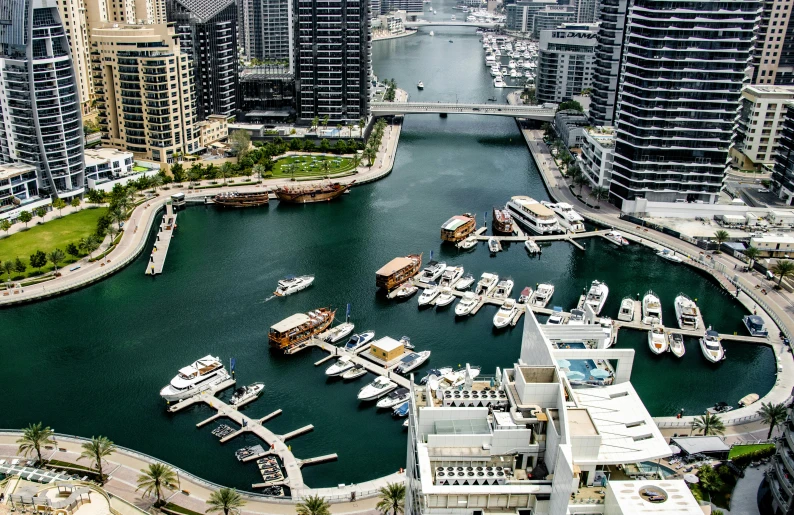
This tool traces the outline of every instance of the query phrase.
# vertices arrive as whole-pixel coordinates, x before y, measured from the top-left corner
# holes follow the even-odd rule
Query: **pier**
[[[603,236],[612,231],[609,230],[600,230],[588,231],[577,233],[569,233],[548,235],[532,236],[528,236],[518,229],[515,235],[490,235],[484,234],[485,230],[477,231],[476,235],[477,241],[486,241],[491,238],[501,242],[523,242],[529,240],[533,240],[537,243],[543,242],[562,241],[568,241],[578,246],[573,240],[598,236]]]
[[[173,206],[170,202],[166,204],[166,210],[161,222],[154,247],[149,259],[145,272],[146,275],[156,275],[162,273],[170,244],[177,226],[176,221],[177,216],[173,210]]]

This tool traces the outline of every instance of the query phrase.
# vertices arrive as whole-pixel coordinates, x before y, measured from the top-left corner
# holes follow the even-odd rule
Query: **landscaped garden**
[[[356,163],[353,158],[337,156],[314,155],[308,156],[291,156],[282,158],[275,161],[272,172],[272,177],[277,178],[285,178],[320,177],[329,175],[337,175],[351,171],[356,168]]]

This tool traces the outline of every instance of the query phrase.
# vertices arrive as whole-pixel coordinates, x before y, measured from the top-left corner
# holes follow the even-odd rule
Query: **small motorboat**
[[[629,241],[624,237],[623,237],[621,233],[616,231],[610,231],[604,235],[604,238],[618,246],[624,246],[629,244]]]
[[[683,259],[675,254],[675,251],[671,251],[668,249],[663,249],[656,253],[656,255],[662,258],[674,263],[682,263]]]
[[[417,87],[419,90],[423,90],[424,89],[424,85],[422,81],[419,81],[417,85]]]
[[[354,367],[348,370],[341,375],[343,380],[350,380],[355,379],[367,374],[367,369],[363,365],[357,364]]]
[[[455,308],[455,312],[456,316],[464,316],[470,314],[473,309],[480,303],[481,297],[472,292],[465,292],[462,298],[458,303]]]
[[[335,343],[340,341],[346,337],[351,334],[355,327],[354,323],[345,322],[330,330],[324,340],[329,343]]]
[[[538,254],[542,252],[541,247],[532,239],[527,239],[524,244],[525,248],[529,254],[533,255]]]
[[[754,403],[760,399],[759,395],[754,393],[752,393],[745,396],[741,399],[739,400],[738,404],[743,407],[748,406]]]
[[[442,274],[439,282],[439,286],[444,287],[454,287],[455,283],[463,276],[464,270],[463,266],[448,266]]]
[[[649,290],[643,297],[642,306],[643,323],[648,325],[657,324],[662,325],[662,311],[660,299],[653,291]]]
[[[519,297],[518,300],[518,304],[526,304],[530,299],[532,297],[533,291],[530,287],[525,287],[521,292]]]
[[[474,282],[474,276],[471,274],[466,274],[459,279],[454,285],[453,287],[455,290],[462,291],[468,289]]]
[[[553,307],[553,312],[546,321],[546,325],[561,325],[565,323],[565,319],[562,313],[562,308],[558,306]]]
[[[347,355],[342,355],[344,356],[339,357],[336,362],[325,370],[325,374],[328,376],[338,376],[351,369],[356,365],[351,356]]]
[[[407,401],[410,397],[410,390],[407,388],[397,388],[379,400],[376,405],[379,408],[392,408]]]
[[[608,297],[609,289],[606,284],[594,279],[584,301],[584,305],[589,305],[592,309],[594,314],[598,315],[602,309],[607,298]]]
[[[403,427],[406,427],[406,429],[409,425],[409,420],[407,417],[406,419],[403,423]],[[407,415],[407,408],[406,410],[406,417]],[[396,413],[396,408],[395,411]]]
[[[344,350],[350,352],[354,352],[360,349],[368,343],[373,339],[375,335],[374,331],[369,330],[359,334],[355,334],[349,339],[344,348]]]
[[[247,386],[243,386],[237,389],[236,389],[229,402],[230,405],[235,406],[244,404],[258,397],[263,393],[265,385],[261,381]]]
[[[423,351],[419,352],[415,352],[403,357],[395,368],[395,372],[403,374],[406,374],[416,369],[429,359],[432,351]]]
[[[705,333],[704,337],[700,338],[700,344],[703,355],[709,361],[713,363],[717,363],[725,359],[725,353],[719,337],[718,333],[710,328]]]
[[[367,385],[360,389],[357,398],[362,401],[367,401],[376,399],[385,395],[397,388],[398,385],[387,378],[379,375],[376,379]]]
[[[441,292],[441,288],[434,284],[432,287],[426,288],[418,298],[418,304],[420,307],[429,305]]]
[[[763,337],[765,338],[769,336],[768,330],[765,327],[764,320],[760,316],[756,315],[748,315],[743,317],[743,322],[746,327],[752,336],[757,337]]]
[[[497,274],[486,273],[482,274],[480,279],[475,290],[475,294],[486,296],[490,295],[496,287],[499,279]]]
[[[501,243],[496,239],[492,237],[491,236],[488,240],[488,246],[491,253],[496,253],[501,251],[502,249]]]
[[[674,333],[670,332],[669,335],[669,344],[670,350],[676,357],[680,358],[684,356],[685,352],[685,348],[683,335],[679,333]]]
[[[395,292],[394,297],[398,299],[405,299],[409,298],[415,294],[416,294],[419,288],[416,286],[409,284],[404,284],[398,288]]]
[[[568,325],[585,325],[585,311],[581,309],[572,309],[568,321]]]
[[[493,323],[495,328],[500,329],[505,327],[510,324],[510,323],[518,312],[518,307],[516,301],[513,299],[507,299],[502,305],[494,316]]]
[[[713,414],[719,414],[728,412],[735,408],[732,406],[728,405],[727,402],[721,401],[709,408],[707,408],[707,412]]]
[[[399,341],[399,343],[401,343],[405,349],[412,350],[416,347],[411,343],[410,337],[406,336],[402,336]]]
[[[545,308],[549,302],[554,293],[555,289],[554,285],[546,283],[543,283],[538,285],[536,290],[530,301],[530,304],[535,307]]]
[[[444,262],[430,261],[419,276],[419,280],[426,283],[431,283],[438,279],[443,273],[446,268],[446,263]]]
[[[307,288],[312,284],[315,278],[310,275],[297,277],[293,276],[288,276],[278,282],[277,290],[273,294],[277,296],[286,296],[297,292]]]
[[[492,292],[492,297],[498,299],[505,299],[509,297],[511,293],[514,286],[514,282],[510,279],[506,279],[498,282],[496,287],[493,293]]]
[[[663,326],[657,324],[653,326],[651,330],[648,331],[648,344],[652,352],[658,355],[667,351],[669,347]]]
[[[618,320],[631,322],[633,320],[635,307],[635,303],[632,297],[628,296],[623,298],[620,305],[620,309],[618,315]]]
[[[477,245],[478,240],[475,235],[470,235],[463,240],[457,243],[456,246],[461,249],[467,250],[473,248]]]
[[[438,307],[442,307],[446,306],[450,304],[454,301],[456,297],[453,292],[452,288],[447,287],[441,289],[441,291],[437,297],[434,304]]]
[[[443,367],[436,369],[430,369],[427,375],[420,379],[420,384],[426,384],[432,376],[440,377],[453,371],[453,368],[449,367]]]
[[[408,416],[409,408],[409,401],[406,401],[398,405],[393,408],[393,416],[403,418]],[[408,420],[407,419],[403,425],[407,427]]]

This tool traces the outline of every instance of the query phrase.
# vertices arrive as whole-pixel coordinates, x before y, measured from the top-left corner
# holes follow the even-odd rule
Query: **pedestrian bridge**
[[[552,121],[556,110],[556,106],[552,107],[499,104],[492,103],[484,104],[478,104],[415,102],[371,102],[371,111],[374,116],[403,115],[410,114],[468,114],[501,116],[517,118],[523,118],[541,121]]]
[[[473,22],[448,20],[442,21],[416,20],[418,21],[405,21],[403,24],[405,28],[416,28],[430,26],[430,27],[437,26],[473,27],[482,28],[494,28],[503,25],[491,22]]]

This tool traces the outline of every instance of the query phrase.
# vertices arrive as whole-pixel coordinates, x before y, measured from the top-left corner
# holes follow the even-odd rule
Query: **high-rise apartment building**
[[[329,123],[357,123],[360,119],[369,117],[371,50],[369,0],[295,0],[294,12],[296,37],[295,60],[295,73],[297,118],[300,123],[310,123],[316,117],[323,118],[328,115]]]
[[[94,72],[94,84],[100,123],[103,133],[103,141],[112,146],[130,151],[140,156],[160,162],[170,162],[176,153],[184,155],[198,150],[198,138],[194,126],[196,122],[195,89],[192,67],[188,56],[180,50],[179,39],[173,26],[165,24],[141,25],[125,25],[107,24],[92,30],[92,61]]]
[[[82,111],[85,115],[91,110],[90,103],[93,97],[93,84],[91,76],[90,55],[90,43],[86,9],[84,0],[66,0],[57,3],[61,20],[70,45],[70,53],[72,57],[76,80],[76,84],[79,89]]]
[[[794,34],[789,30],[792,4],[787,0],[763,0],[761,21],[758,28],[753,59],[752,84],[760,84],[794,85]]]
[[[591,87],[593,69],[595,38],[598,28],[597,24],[563,24],[556,29],[540,31],[537,84],[536,91],[538,103],[558,103],[571,99],[575,95],[580,95],[582,91]]]
[[[203,0],[168,0],[167,7],[169,20],[175,23],[180,39],[181,51],[190,57],[195,78],[197,114],[202,121],[211,115],[232,116],[236,110],[238,88],[237,19],[238,10],[234,0],[217,1]]]
[[[280,64],[286,64],[291,71],[293,67],[294,41],[293,34],[293,11],[292,0],[240,0],[240,11],[241,43],[246,59],[262,61],[265,65]]]
[[[85,5],[88,30],[99,27],[105,23],[134,24],[155,24],[167,22],[167,16],[165,0],[82,0]]]
[[[572,0],[571,5],[575,8],[576,14],[576,23],[584,23],[589,24],[596,23],[599,18],[599,0]]]
[[[520,0],[513,4],[505,5],[506,19],[505,26],[508,30],[522,32],[532,32],[535,13],[543,9],[547,6],[557,6],[556,0]]]
[[[536,39],[540,39],[540,33],[545,30],[551,30],[565,23],[575,23],[577,15],[573,7],[565,5],[556,5],[554,6],[548,5],[536,12],[532,19],[532,37]]]
[[[7,163],[19,163],[35,167],[37,174],[36,195],[69,198],[84,193],[84,166],[82,121],[79,93],[68,42],[58,7],[47,0],[6,0],[0,25],[0,161]]]
[[[599,28],[596,38],[597,42],[594,57],[593,81],[589,114],[594,125],[603,126],[613,125],[617,95],[628,0],[600,0],[599,15]]]
[[[756,0],[713,0],[676,2],[669,0],[633,0],[628,14],[616,116],[616,141],[610,197],[618,206],[640,197],[650,201],[672,202],[677,200],[715,202],[721,187],[746,70],[750,63],[756,22],[762,4]]]
[[[794,86],[760,85],[745,86],[741,94],[739,114],[734,130],[734,137],[733,144],[730,150],[731,164],[743,170],[760,170],[763,165],[772,164],[777,150],[780,134],[787,109],[787,104],[794,100]]]
[[[771,506],[773,514],[788,515],[794,514],[794,418],[790,412],[788,417],[783,426],[783,437],[776,439],[776,453],[765,473],[767,485],[772,501]]]
[[[790,103],[786,105],[785,114],[780,130],[779,142],[776,148],[774,158],[775,161],[771,187],[772,191],[777,194],[779,198],[783,200],[791,206],[794,201],[794,103]]]

